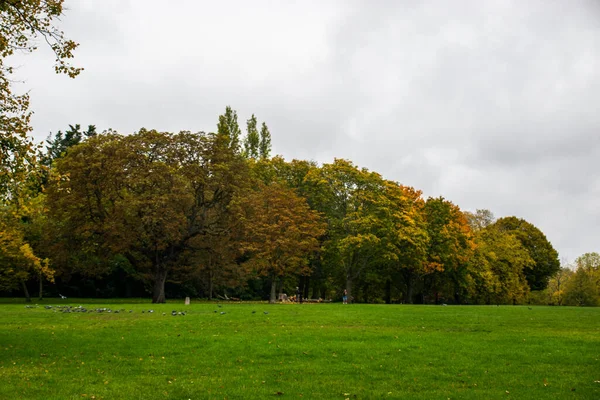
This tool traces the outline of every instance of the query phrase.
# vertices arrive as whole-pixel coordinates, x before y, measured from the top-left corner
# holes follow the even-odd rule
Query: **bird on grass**
[[[227,313],[223,311],[219,313],[221,314],[222,315],[226,314]]]
[[[264,312],[265,315],[269,314],[269,312],[265,311]]]
[[[61,294],[59,294],[59,297],[62,299],[67,299],[67,297]]]
[[[253,314],[256,313],[256,310],[253,310],[252,312]]]

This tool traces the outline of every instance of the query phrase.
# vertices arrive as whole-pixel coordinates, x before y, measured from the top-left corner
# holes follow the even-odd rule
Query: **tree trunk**
[[[404,301],[407,304],[412,304],[413,302],[413,275],[411,271],[407,270],[406,270],[404,274],[406,287],[406,291]]]
[[[385,300],[386,304],[391,304],[391,279],[387,279],[385,286]]]
[[[43,276],[41,272],[40,271],[39,278],[39,300],[43,300]]]
[[[153,296],[152,303],[166,303],[165,294],[165,283],[167,274],[167,270],[163,267],[157,266],[155,269],[154,285],[153,292]]]
[[[29,292],[27,288],[26,283],[24,280],[21,280],[21,282],[23,290],[25,297],[26,302],[30,303],[31,302],[31,298]]]
[[[276,296],[277,278],[274,276],[273,275],[271,282],[270,300],[269,301],[270,304],[274,304],[276,301]]]
[[[310,276],[305,276],[304,279],[303,298],[308,299],[309,297],[310,280]]]
[[[214,274],[212,270],[210,271],[209,272],[209,284],[208,295],[208,299],[211,300],[213,299],[214,284],[214,280],[213,278]]]

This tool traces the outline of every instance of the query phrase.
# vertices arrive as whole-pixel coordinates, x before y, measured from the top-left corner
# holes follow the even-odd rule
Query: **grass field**
[[[288,305],[199,303],[188,306],[175,302],[163,305],[136,302],[68,300],[40,301],[38,308],[25,308],[23,303],[11,304],[5,300],[0,305],[0,399],[262,399],[267,398],[348,399],[600,399],[600,308],[567,308],[512,306],[431,306],[318,304]],[[48,304],[79,306],[94,309],[105,307],[126,312],[64,313],[57,308],[45,309]],[[172,310],[185,311],[186,315],[171,316]]]

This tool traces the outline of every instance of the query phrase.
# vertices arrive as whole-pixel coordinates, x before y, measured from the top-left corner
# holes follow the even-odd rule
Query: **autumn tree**
[[[386,301],[391,302],[391,286],[393,281],[402,281],[405,285],[403,302],[412,303],[414,281],[418,276],[422,276],[425,271],[429,241],[426,223],[423,212],[425,203],[421,196],[421,192],[411,187],[401,185],[391,181],[386,181],[384,191],[379,194],[375,191],[374,206],[375,204],[374,215],[376,219],[377,231],[377,236],[382,238],[381,255],[386,266]]]
[[[268,185],[260,184],[258,190],[252,192],[242,199],[237,206],[239,214],[239,221],[243,230],[243,237],[241,241],[241,247],[248,256],[250,265],[261,276],[265,276],[271,281],[270,302],[274,303],[276,299],[276,288],[278,280],[288,275],[306,273],[309,266],[308,259],[311,254],[318,249],[319,243],[318,238],[325,233],[325,227],[320,215],[309,207],[305,200],[293,191],[275,182]]]
[[[468,272],[468,263],[475,247],[474,239],[466,218],[459,207],[442,197],[436,198],[429,197],[425,204],[424,211],[429,241],[427,254],[428,258],[425,269],[426,275],[426,290],[430,290],[437,301],[440,295],[452,299],[459,304],[466,293],[465,277]]]
[[[526,248],[534,262],[524,270],[527,281],[531,290],[542,290],[547,287],[549,279],[560,269],[560,262],[558,257],[558,253],[542,232],[532,224],[524,220],[513,216],[498,219],[494,224],[500,230],[512,233],[522,244]]]
[[[566,305],[588,306],[595,306],[600,304],[600,255],[595,252],[590,253],[586,253],[576,259],[574,264],[576,269],[574,273],[565,285],[564,296],[564,301]]]
[[[12,271],[16,274],[14,278],[23,283],[23,289],[26,290],[24,280],[32,269],[37,270],[51,278],[52,273],[48,266],[35,255],[23,232],[17,231],[23,227],[21,222],[27,213],[26,206],[32,196],[37,195],[39,190],[40,170],[36,153],[38,149],[29,136],[31,113],[29,109],[29,93],[17,94],[13,90],[15,68],[10,63],[10,57],[17,53],[30,53],[37,49],[37,39],[42,38],[54,53],[56,58],[54,68],[57,73],[64,73],[71,77],[77,76],[82,70],[71,65],[69,61],[73,56],[77,43],[64,37],[63,33],[55,24],[63,13],[63,0],[0,0],[0,207],[3,207],[3,240],[5,245],[3,263],[7,263],[4,272]],[[4,278],[11,280],[5,273]]]
[[[568,266],[564,265],[559,270],[555,275],[550,278],[548,286],[544,291],[545,297],[545,304],[554,305],[564,305],[567,283],[572,276],[573,272]]]
[[[319,168],[311,169],[305,177],[306,190],[313,206],[325,215],[328,226],[326,239],[324,243],[324,263],[333,274],[337,276],[344,284],[350,298],[352,298],[353,287],[359,277],[374,266],[374,260],[380,253],[377,248],[381,245],[381,238],[376,235],[376,225],[372,223],[371,213],[374,209],[372,203],[365,200],[375,192],[384,190],[384,182],[379,174],[355,166],[349,161],[341,159],[335,159],[333,163],[323,165]]]
[[[54,271],[50,268],[48,259],[42,259],[35,254],[29,243],[25,240],[23,227],[19,225],[26,223],[21,220],[17,224],[14,217],[6,207],[0,211],[0,291],[11,290],[21,287],[27,302],[31,302],[31,297],[26,284],[27,280],[32,277],[36,277],[40,279],[44,278],[52,282],[54,277]],[[28,211],[20,213],[22,217],[34,213],[35,204],[29,204]]]
[[[475,241],[477,245],[473,256],[469,263],[469,267],[465,279],[467,291],[472,301],[477,303],[494,304],[515,304],[524,302],[529,292],[529,288],[524,272],[528,268],[534,263],[528,252],[513,233],[500,230],[496,226],[490,225],[476,232]]]
[[[63,33],[54,25],[63,13],[63,0],[23,0],[19,1],[1,0],[0,5],[0,192],[4,199],[9,195],[13,200],[22,194],[19,185],[35,168],[35,146],[29,137],[30,127],[29,94],[14,94],[12,85],[14,68],[6,62],[15,52],[30,53],[37,49],[37,39],[42,38],[54,52],[56,58],[54,68],[57,73],[64,73],[71,77],[77,76],[82,70],[71,65],[69,61],[73,56],[73,52],[78,45],[73,41],[65,38]]]
[[[173,134],[142,129],[136,135],[124,136],[109,134],[92,138],[73,148],[57,162],[55,179],[49,190],[48,197],[50,210],[64,237],[64,245],[77,244],[82,254],[97,259],[108,259],[122,253],[138,271],[147,275],[153,283],[153,303],[165,302],[164,284],[169,273],[179,266],[186,251],[193,245],[192,240],[203,236],[218,235],[224,228],[220,222],[237,190],[244,182],[245,163],[230,147],[230,137],[225,134],[195,134],[188,132]]]

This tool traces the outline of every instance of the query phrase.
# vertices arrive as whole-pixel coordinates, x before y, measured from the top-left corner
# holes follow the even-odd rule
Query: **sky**
[[[425,198],[442,196],[465,210],[490,209],[496,217],[516,216],[537,225],[558,251],[562,260],[571,262],[582,253],[600,251],[600,2],[593,0],[470,0],[400,0],[301,0],[158,1],[154,0],[65,0],[66,9],[59,25],[68,37],[80,43],[73,63],[86,69],[74,80],[53,73],[53,54],[41,44],[38,52],[16,58],[19,90],[30,92],[35,137],[40,141],[71,124],[96,125],[99,131],[111,128],[121,133],[132,133],[143,127],[165,131],[215,131],[218,117],[228,105],[238,111],[241,127],[253,113],[271,129],[274,153],[284,157],[328,163],[341,157],[393,180],[422,190]]]

